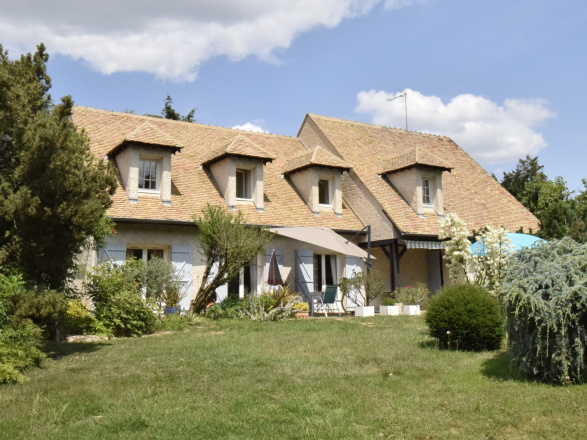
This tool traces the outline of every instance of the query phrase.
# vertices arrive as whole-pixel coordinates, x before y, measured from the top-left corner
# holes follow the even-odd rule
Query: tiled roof
[[[242,211],[249,223],[276,226],[325,226],[335,230],[348,231],[360,230],[363,226],[351,210],[343,204],[343,216],[338,218],[334,212],[321,211],[316,217],[287,180],[282,178],[284,164],[290,158],[307,151],[297,138],[262,133],[246,132],[231,129],[143,116],[99,110],[83,107],[75,107],[73,114],[74,123],[79,127],[83,127],[90,139],[90,146],[96,157],[102,158],[132,133],[147,122],[183,147],[181,152],[172,156],[171,174],[172,184],[171,206],[164,206],[159,197],[139,194],[138,203],[130,203],[121,183],[113,198],[113,205],[106,211],[110,217],[117,219],[191,222],[194,215],[200,215],[208,203],[228,207],[207,168],[201,168],[203,161],[220,145],[249,145],[253,144],[276,159],[264,166],[264,212],[259,212],[251,202],[238,203],[237,208]]]
[[[379,174],[386,174],[417,166],[438,168],[444,171],[449,171],[455,168],[420,146],[416,147],[411,149],[406,152],[387,160],[381,165]]]
[[[171,149],[174,153],[179,151],[183,148],[180,143],[146,120],[145,122],[128,134],[119,145],[115,146],[109,153],[110,156],[114,156],[121,150],[126,147],[129,143],[151,145]]]
[[[352,167],[346,162],[320,146],[316,146],[316,147],[306,152],[294,157],[288,159],[283,168],[283,173],[286,174],[313,166],[317,166],[338,169],[342,171],[349,171]]]
[[[241,134],[239,134],[227,144],[215,149],[203,160],[202,165],[206,166],[218,161],[228,156],[235,156],[255,158],[262,160],[264,162],[270,162],[276,158],[273,154],[269,152]]]
[[[420,133],[308,114],[304,124],[315,124],[329,142],[325,147],[330,148],[353,166],[351,177],[360,179],[377,200],[383,209],[403,234],[413,234],[438,235],[439,220],[437,215],[427,215],[420,217],[388,183],[378,175],[381,171],[381,165],[418,147],[454,167],[451,172],[442,172],[443,195],[445,215],[453,211],[468,224],[469,232],[487,225],[502,226],[511,231],[515,231],[522,227],[526,230],[532,228],[535,232],[538,228],[538,220],[463,150],[457,144],[447,137]]]

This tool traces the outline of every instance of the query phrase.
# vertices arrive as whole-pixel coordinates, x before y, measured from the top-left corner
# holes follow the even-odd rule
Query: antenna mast
[[[405,92],[395,97],[389,99],[386,101],[392,101],[399,98],[402,98],[404,102],[405,106],[405,111],[406,129],[407,132],[408,128],[408,123],[407,104],[407,92]]]

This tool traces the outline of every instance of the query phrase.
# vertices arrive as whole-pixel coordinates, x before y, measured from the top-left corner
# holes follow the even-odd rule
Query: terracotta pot
[[[309,311],[308,311],[299,310],[295,312],[295,315],[296,319],[305,319],[309,318]]]

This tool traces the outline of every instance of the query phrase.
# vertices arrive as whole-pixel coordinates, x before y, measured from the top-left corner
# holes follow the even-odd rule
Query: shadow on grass
[[[511,359],[508,352],[500,352],[494,357],[483,362],[482,366],[481,373],[487,377],[493,379],[506,381],[527,382],[534,382],[511,367]]]
[[[99,342],[47,342],[43,348],[43,349],[48,358],[55,360],[61,359],[67,356],[94,352],[99,350],[103,347],[111,346],[112,344],[105,341]]]

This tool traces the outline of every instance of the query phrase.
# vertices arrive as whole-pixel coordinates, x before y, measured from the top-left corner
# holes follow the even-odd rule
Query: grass
[[[205,322],[189,331],[90,343],[50,345],[51,356],[42,369],[31,370],[27,383],[0,387],[0,438],[53,439],[67,438],[184,439],[318,438],[323,439],[525,439],[582,438],[587,430],[587,391],[585,386],[556,387],[526,381],[511,373],[506,352],[469,353],[439,351],[428,337],[422,317],[376,317],[371,319],[335,318],[265,323],[242,321]]]

